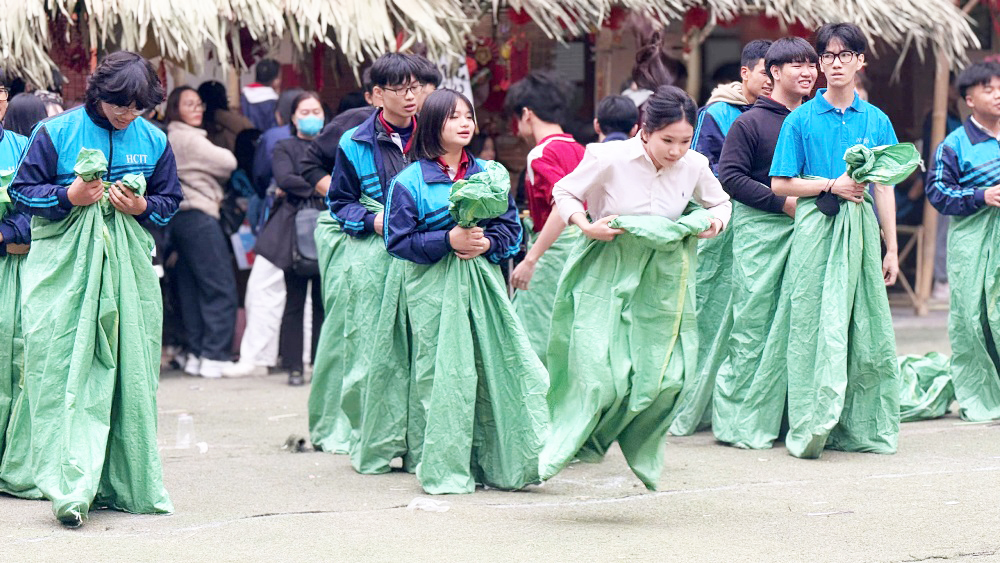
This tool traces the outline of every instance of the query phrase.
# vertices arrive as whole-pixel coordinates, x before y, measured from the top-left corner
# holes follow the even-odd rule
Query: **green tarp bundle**
[[[102,178],[107,172],[108,168],[108,160],[102,151],[98,149],[92,149],[82,148],[78,154],[74,168],[74,173],[78,176],[85,182],[90,182],[94,180]]]
[[[571,225],[566,227],[556,240],[537,262],[534,274],[527,290],[518,290],[515,294],[512,302],[533,349],[545,365],[553,306],[560,277],[570,254],[582,238],[582,234],[578,227]],[[537,237],[536,233],[529,242],[529,247]]]
[[[685,386],[678,399],[675,418],[670,428],[670,433],[677,436],[689,435],[710,426],[712,419],[712,396],[716,375],[719,371],[728,369],[729,334],[732,327],[730,300],[732,288],[733,252],[734,234],[727,228],[715,238],[698,240],[698,264],[696,288],[696,310],[699,338],[697,370],[695,375],[685,379]]]
[[[132,218],[115,210],[106,197],[92,205],[74,208],[65,220],[51,221],[35,217],[32,222],[32,249],[25,260],[22,273],[25,382],[31,416],[31,455],[36,486],[52,501],[56,517],[65,522],[76,523],[93,507],[107,507],[137,513],[165,513],[173,509],[164,487],[156,436],[162,306],[158,280],[151,264],[152,236]]]
[[[1000,208],[985,207],[971,215],[963,217],[952,217],[948,239],[948,278],[951,286],[949,325],[949,335],[952,348],[951,373],[959,406],[959,414],[963,419],[971,421],[986,421],[1000,418],[1000,317]]]
[[[955,392],[949,371],[949,358],[943,354],[932,352],[924,356],[912,355],[898,357],[901,383],[900,422],[909,422],[937,418],[947,414],[951,402],[955,400]]]
[[[921,162],[920,154],[912,143],[900,143],[892,145],[886,145],[870,148],[860,145],[855,145],[846,151],[844,157],[847,167],[846,173],[855,181],[862,184],[875,183],[890,186],[897,184],[908,178]]]
[[[677,397],[688,378],[695,373],[697,358],[697,328],[695,316],[696,235],[710,226],[710,212],[697,208],[676,221],[656,216],[621,216],[610,225],[627,231],[609,242],[583,240],[567,263],[555,303],[549,351],[551,386],[548,398],[552,427],[541,461],[542,478],[549,479],[574,459],[598,461],[616,440],[632,470],[649,489],[655,489],[661,472],[666,433],[673,419]]]
[[[337,222],[328,214],[322,214],[316,231],[326,316],[321,330],[309,401],[310,440],[325,451],[351,454],[352,464],[357,471],[368,474],[389,472],[390,461],[406,452],[406,405],[408,389],[408,353],[405,328],[397,313],[402,274],[392,271],[393,258],[386,252],[382,237],[372,236],[356,239],[342,232]],[[363,195],[361,202],[370,212],[382,212],[382,204]]]
[[[539,481],[539,458],[549,423],[545,399],[548,386],[548,375],[534,352],[509,300],[499,268],[482,256],[467,261],[450,254],[431,266],[399,261],[405,280],[405,306],[412,337],[412,375],[410,391],[408,440],[411,460],[417,461],[416,474],[424,490],[432,494],[473,492],[476,483],[513,491]],[[452,187],[451,215],[463,228],[501,214],[507,210],[509,181],[503,168],[487,166],[487,171],[473,176],[471,182]]]
[[[783,213],[771,213],[734,202],[731,225],[733,240],[732,300],[730,310],[732,321],[731,337],[733,344],[715,344],[729,359],[728,365],[719,371],[715,381],[712,427],[717,440],[739,447],[755,449],[769,448],[778,436],[785,407],[787,384],[788,305],[778,308],[795,220]]]

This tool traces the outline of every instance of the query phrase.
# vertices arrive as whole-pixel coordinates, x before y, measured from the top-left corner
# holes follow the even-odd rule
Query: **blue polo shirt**
[[[787,177],[814,176],[831,179],[841,176],[846,170],[844,155],[850,147],[860,144],[870,148],[898,143],[897,138],[889,118],[878,108],[860,99],[856,94],[853,102],[846,110],[842,111],[832,106],[823,96],[827,89],[819,89],[815,97],[790,113],[783,123],[775,150],[770,173],[772,177]]]

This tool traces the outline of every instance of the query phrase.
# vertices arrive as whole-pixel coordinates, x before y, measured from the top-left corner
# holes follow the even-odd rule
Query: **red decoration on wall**
[[[612,7],[607,16],[602,23],[602,27],[614,30],[619,30],[627,19],[629,14],[628,11],[618,5]]]
[[[701,7],[693,7],[685,13],[683,21],[683,32],[686,34],[693,29],[703,29],[708,25],[710,17],[709,11]]]
[[[511,8],[508,8],[507,13],[508,19],[513,23],[517,25],[524,25],[532,21],[530,16],[522,10],[515,10]]]

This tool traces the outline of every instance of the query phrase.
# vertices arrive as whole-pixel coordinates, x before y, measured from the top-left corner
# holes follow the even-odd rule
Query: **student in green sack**
[[[937,149],[925,183],[928,199],[940,213],[952,216],[948,236],[948,275],[951,291],[949,329],[952,349],[951,372],[962,418],[971,422],[1000,419],[1000,357],[997,346],[1000,336],[1000,197],[1000,63],[975,63],[962,72],[957,80],[959,95],[973,112],[961,127],[952,132]]]
[[[405,307],[412,335],[413,357],[409,419],[426,422],[408,435],[409,448],[420,455],[416,473],[424,490],[432,494],[472,492],[476,483],[504,489],[517,489],[538,481],[538,458],[547,421],[545,401],[547,375],[533,351],[508,299],[498,264],[518,251],[523,234],[505,170],[495,178],[491,168],[498,165],[477,159],[467,149],[477,127],[471,103],[462,94],[446,88],[429,94],[421,112],[421,126],[414,140],[413,157],[418,160],[402,171],[392,183],[386,206],[385,239],[389,253],[405,261]],[[499,200],[495,216],[468,227],[459,225],[449,209],[458,204],[449,202],[454,182],[487,175],[503,184],[494,186]]]
[[[878,223],[865,185],[859,184],[846,174],[845,151],[858,144],[869,148],[898,143],[891,122],[881,110],[856,96],[853,80],[864,64],[867,40],[856,24],[826,24],[817,31],[816,49],[828,86],[784,118],[770,170],[772,191],[777,195],[797,197],[794,232],[785,275],[783,300],[789,300],[787,355],[789,428],[785,445],[794,457],[819,458],[824,448],[894,454],[897,446],[899,418],[899,376],[892,323],[885,286],[894,285],[898,272],[895,208],[892,186],[875,185],[874,201],[879,213]],[[885,239],[886,253],[882,258],[880,237]]]
[[[577,246],[567,262],[556,296],[548,354],[551,385],[548,400],[553,426],[541,459],[542,478],[550,478],[577,457],[591,462],[601,458],[617,440],[630,467],[648,489],[656,489],[663,463],[663,447],[668,428],[676,413],[678,395],[687,379],[695,376],[698,342],[694,305],[695,240],[718,236],[729,220],[732,206],[704,156],[690,149],[696,114],[694,102],[679,87],[662,86],[647,100],[640,135],[624,141],[589,145],[579,167],[556,184],[554,195],[562,220],[579,227],[589,240]],[[691,210],[692,201],[705,209]]]
[[[136,53],[121,51],[106,56],[89,80],[85,105],[52,117],[35,128],[9,191],[18,209],[32,215],[32,250],[24,264],[22,310],[25,353],[25,385],[31,409],[31,448],[36,485],[53,504],[54,515],[69,528],[81,525],[92,507],[107,507],[134,513],[165,513],[174,510],[163,486],[156,434],[162,306],[158,280],[151,263],[152,237],[143,227],[166,225],[176,211],[182,196],[173,153],[164,132],[139,116],[164,100],[163,88],[152,65]],[[103,180],[83,181],[73,169],[82,147],[101,151],[109,162]],[[120,182],[126,174],[142,174],[148,186],[144,195],[134,194]]]

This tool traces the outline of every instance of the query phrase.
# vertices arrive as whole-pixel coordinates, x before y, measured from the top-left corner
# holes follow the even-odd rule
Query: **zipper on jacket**
[[[113,133],[110,129],[108,132],[109,136],[109,148],[108,165],[108,169],[106,181],[111,181],[111,172],[113,160]]]

